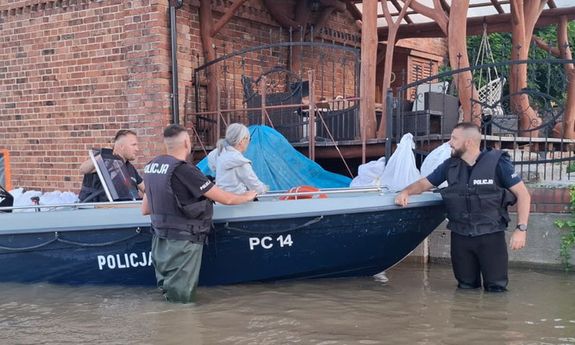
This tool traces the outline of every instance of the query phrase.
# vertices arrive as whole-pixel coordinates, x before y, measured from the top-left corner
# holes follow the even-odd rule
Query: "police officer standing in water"
[[[498,150],[480,151],[481,137],[479,126],[467,122],[457,124],[452,132],[449,143],[452,149],[451,157],[441,164],[429,175],[408,186],[395,197],[395,204],[402,206],[407,206],[409,195],[418,194],[437,186],[447,180],[449,186],[440,190],[447,209],[448,227],[451,231],[451,260],[454,273],[460,289],[473,289],[483,286],[486,291],[493,292],[506,291],[508,283],[508,256],[505,233],[509,220],[507,206],[517,203],[517,225],[510,238],[509,248],[516,250],[525,247],[528,220],[530,209],[530,195],[523,181],[515,172],[508,154]]]
[[[189,135],[184,127],[175,124],[167,127],[163,134],[167,154],[158,156],[145,166],[144,172],[145,194],[142,205],[142,213],[146,215],[150,214],[153,232],[152,248],[151,252],[158,285],[166,299],[171,302],[189,303],[193,301],[200,271],[203,246],[212,227],[213,201],[228,205],[239,204],[251,201],[256,197],[256,191],[248,191],[240,195],[226,192],[216,186],[193,165],[187,162],[192,147]]]

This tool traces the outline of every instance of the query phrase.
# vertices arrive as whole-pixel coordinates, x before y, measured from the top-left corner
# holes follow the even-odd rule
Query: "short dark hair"
[[[137,135],[134,131],[127,129],[121,129],[115,134],[113,142],[115,142],[119,140],[119,139],[128,135],[132,135],[137,136]]]
[[[171,124],[164,129],[163,136],[165,138],[170,138],[178,136],[179,134],[183,132],[187,132],[186,128],[178,124]]]
[[[458,128],[459,129],[465,130],[470,129],[474,129],[478,131],[479,132],[481,132],[480,128],[477,124],[470,122],[459,122],[454,128],[454,129]]]

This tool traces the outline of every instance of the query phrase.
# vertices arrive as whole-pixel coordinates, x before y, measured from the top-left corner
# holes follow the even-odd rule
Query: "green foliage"
[[[561,241],[559,253],[561,260],[561,262],[566,270],[570,270],[571,266],[570,262],[572,249],[575,248],[575,186],[570,186],[570,198],[571,212],[574,217],[569,220],[556,220],[555,224],[558,228],[563,230],[563,233],[561,237]]]
[[[561,64],[530,64],[528,67],[528,87],[545,93],[560,102],[564,100],[566,96],[566,82],[565,73]],[[478,64],[484,64],[494,62],[504,62],[510,59],[513,46],[511,33],[493,33],[489,35],[489,42],[493,53],[494,61],[488,61],[486,57],[482,62],[478,60]],[[557,25],[551,25],[546,27],[540,28],[535,30],[534,35],[550,45],[552,47],[557,47]],[[481,41],[482,36],[469,36],[467,39],[469,57],[472,64],[475,64]],[[529,53],[529,59],[556,59],[549,52],[532,44]],[[568,26],[568,34],[570,47],[575,47],[575,22],[571,21]],[[500,75],[509,76],[509,66],[497,68]],[[485,73],[485,71],[479,71],[475,73],[475,79],[479,78],[478,73]],[[508,92],[508,82],[505,87],[504,94]],[[484,74],[483,80],[487,79]],[[478,88],[483,85],[477,85]]]

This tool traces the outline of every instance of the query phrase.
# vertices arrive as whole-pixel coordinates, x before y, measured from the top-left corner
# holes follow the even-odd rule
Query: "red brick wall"
[[[91,147],[108,145],[117,129],[132,128],[143,137],[157,135],[168,117],[169,67],[169,52],[164,1],[135,1],[113,0],[99,1],[80,0],[76,1],[11,1],[0,4],[0,121],[0,147],[8,149],[11,153],[12,179],[13,185],[33,189],[54,189],[78,191],[81,178],[77,170],[80,162],[87,158],[86,150]],[[149,140],[141,140],[142,158],[157,150],[157,145]]]
[[[550,188],[546,187],[531,186],[527,186],[531,196],[531,207],[530,209],[532,213],[571,213],[569,188],[565,187]],[[509,211],[516,212],[516,206],[512,206]]]
[[[531,212],[542,213],[567,213],[571,212],[570,205],[570,196],[568,188],[555,188],[533,187],[528,186],[531,196]]]

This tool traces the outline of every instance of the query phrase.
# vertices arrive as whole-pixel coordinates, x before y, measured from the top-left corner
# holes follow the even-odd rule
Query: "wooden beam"
[[[448,17],[450,13],[450,5],[444,0],[440,0],[440,2],[442,9],[447,13]]]
[[[362,140],[362,147],[365,149],[366,138],[375,138],[376,130],[375,116],[376,64],[378,39],[377,32],[377,14],[378,0],[363,0],[363,19],[361,37],[360,97],[360,124]]]
[[[412,11],[407,11],[406,14],[409,15],[419,14],[418,12],[411,10]],[[391,13],[391,16],[394,17],[398,16],[400,12],[398,11],[399,12],[395,12]],[[385,16],[382,12],[382,14],[378,14],[378,18],[385,18]]]
[[[396,9],[398,11],[396,15],[399,15],[400,11],[401,13],[402,8],[398,2],[396,1],[398,0],[391,0],[391,1],[393,5]],[[405,21],[409,24],[411,24],[414,22],[406,15],[409,13],[406,13],[404,17]]]
[[[497,14],[489,16],[479,17],[472,17],[467,20],[467,33],[469,36],[474,35],[481,35],[483,31],[483,24],[486,23],[488,33],[499,32],[511,32],[511,13]],[[439,37],[446,37],[436,22],[429,22],[420,24],[405,24],[401,25],[397,34],[397,39],[408,38]],[[575,19],[575,7],[567,7],[565,8],[557,8],[544,10],[535,26],[538,27],[543,27],[557,23],[558,16],[565,16],[570,20]],[[387,41],[387,27],[380,27],[378,30],[378,36],[380,41]]]
[[[547,3],[550,8],[557,8],[557,6],[554,1],[555,0],[548,0],[548,3]]]
[[[357,22],[357,20],[361,21],[362,19],[362,13],[358,10],[353,1],[349,0],[347,0],[345,1],[347,10]]]
[[[491,2],[499,14],[501,14],[505,13],[505,12],[502,7],[498,0],[491,0]]]
[[[241,5],[247,1],[248,0],[235,0],[232,4],[226,11],[222,17],[221,17],[213,27],[210,33],[212,37],[216,35],[221,29],[234,15],[236,11]]]

